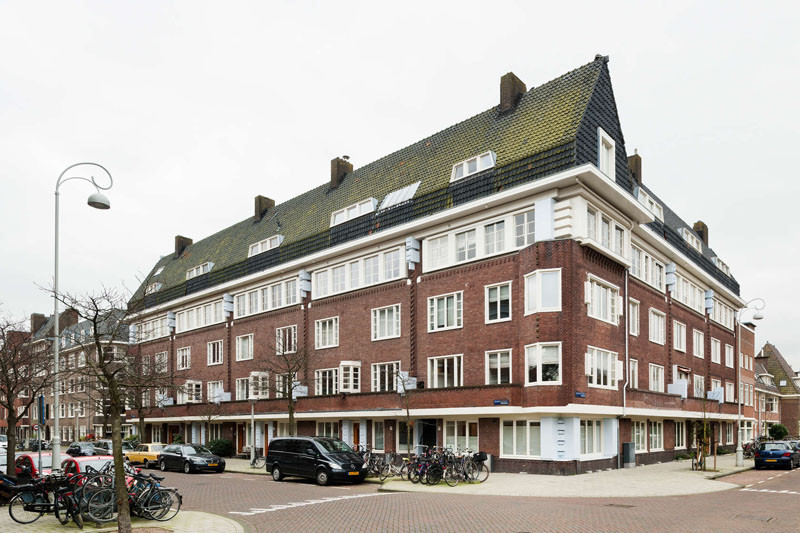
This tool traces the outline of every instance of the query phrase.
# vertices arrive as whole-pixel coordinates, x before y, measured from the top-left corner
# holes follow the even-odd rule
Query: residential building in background
[[[764,401],[764,412],[763,417],[764,431],[768,430],[768,426],[778,422],[784,425],[792,436],[800,435],[800,374],[794,371],[775,345],[767,342],[758,353],[757,360],[764,370],[763,374],[759,371],[759,379]]]
[[[239,454],[288,432],[286,377],[264,369],[277,352],[304,352],[309,357],[296,394],[299,434],[330,435],[386,453],[432,445],[485,451],[493,456],[496,471],[569,473],[618,467],[623,442],[634,442],[639,464],[669,460],[695,446],[693,424],[705,420],[719,443],[732,449],[736,444],[737,401],[741,401],[746,440],[755,434],[755,330],[735,323],[737,310],[744,304],[729,265],[710,248],[709,228],[700,221],[690,225],[673,212],[643,177],[642,157],[627,154],[606,57],[598,56],[592,62],[530,90],[511,72],[501,78],[498,105],[374,162],[355,169],[347,157],[335,158],[324,184],[281,204],[257,195],[253,214],[199,242],[177,235],[174,250],[159,260],[130,303],[137,312],[132,337],[143,367],[154,373],[175,372],[177,390],[152,391],[144,438],[152,441],[232,439]],[[250,401],[255,402],[256,432],[250,432]],[[407,441],[406,405],[412,414],[411,442]],[[140,413],[129,411],[129,423],[136,423]]]

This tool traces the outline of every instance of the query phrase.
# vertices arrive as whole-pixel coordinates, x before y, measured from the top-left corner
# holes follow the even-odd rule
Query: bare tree
[[[285,399],[287,403],[287,408],[289,419],[289,435],[294,436],[297,432],[295,416],[297,398],[308,394],[309,381],[307,376],[310,351],[304,346],[298,346],[296,333],[293,337],[283,339],[279,337],[277,342],[268,348],[269,354],[260,360],[259,369],[275,377],[275,391],[276,397]],[[260,396],[251,391],[251,395],[258,397]]]
[[[95,382],[108,401],[108,416],[111,426],[113,455],[115,478],[114,482],[119,510],[118,519],[118,531],[127,533],[131,531],[130,511],[128,501],[122,450],[122,417],[125,413],[130,396],[137,393],[143,381],[140,359],[135,350],[126,350],[129,337],[130,316],[126,298],[119,292],[109,289],[104,289],[99,292],[85,295],[55,294],[56,298],[67,307],[76,311],[81,322],[87,323],[89,327],[88,344],[92,350],[87,352],[86,364],[81,368],[75,370]],[[150,387],[170,387],[173,381],[172,376],[167,373],[155,372],[147,378]]]
[[[413,398],[416,392],[417,381],[416,377],[410,376],[408,372],[399,372],[396,377],[396,383],[397,391],[402,400],[405,411],[406,441],[407,447],[407,456],[410,460],[411,456],[412,444],[413,422],[411,418],[410,411],[413,402]]]
[[[36,407],[36,400],[53,382],[51,352],[47,349],[48,343],[32,346],[31,335],[24,330],[24,323],[7,318],[0,318],[0,406],[5,407],[8,432],[6,463],[10,469],[15,462],[16,438],[16,427],[19,420]]]

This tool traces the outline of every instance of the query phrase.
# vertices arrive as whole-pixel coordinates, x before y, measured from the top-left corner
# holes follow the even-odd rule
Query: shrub
[[[683,453],[676,455],[676,460],[683,460],[690,459],[691,457],[690,455]]]
[[[775,424],[769,427],[769,433],[770,437],[774,440],[781,440],[785,438],[788,434],[788,429],[782,424]]]
[[[213,453],[220,456],[225,457],[230,457],[233,453],[233,444],[231,440],[225,439],[215,439],[217,440],[212,440],[207,443],[207,448]]]
[[[184,442],[181,434],[180,433],[176,433],[173,435],[173,439],[172,443],[175,444],[184,444]]]

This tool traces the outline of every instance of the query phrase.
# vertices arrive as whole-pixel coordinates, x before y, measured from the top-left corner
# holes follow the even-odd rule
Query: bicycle
[[[31,484],[21,485],[14,487],[15,494],[9,502],[9,515],[16,523],[28,524],[38,520],[42,515],[52,513],[61,524],[66,525],[71,519],[82,530],[84,525],[79,503],[74,493],[74,484],[71,478],[54,474],[33,481]]]
[[[177,489],[161,487],[159,482],[164,478],[150,474],[149,476],[137,475],[133,476],[129,487],[128,498],[132,515],[159,521],[168,521],[176,516],[182,504],[182,498]],[[86,513],[94,521],[101,523],[115,520],[118,514],[117,500],[114,487],[106,487],[93,493],[86,503]]]
[[[255,454],[253,458],[250,462],[250,467],[258,469],[265,468],[266,464],[266,458],[264,454],[262,449],[257,448]]]

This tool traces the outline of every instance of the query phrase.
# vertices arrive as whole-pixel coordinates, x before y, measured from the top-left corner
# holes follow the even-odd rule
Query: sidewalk
[[[397,480],[387,481],[379,490],[393,492],[435,492],[461,494],[550,497],[639,497],[668,496],[707,493],[726,490],[738,487],[734,484],[713,479],[753,468],[753,462],[749,460],[744,468],[735,468],[735,455],[718,456],[716,472],[692,472],[690,461],[678,461],[637,467],[633,469],[620,469],[570,476],[562,476],[498,473],[492,473],[485,483],[461,483],[454,488],[442,483],[434,487]]]
[[[226,464],[225,471],[231,473],[242,473],[260,475],[267,475],[266,469],[264,467],[260,468],[251,468],[249,459],[226,458],[225,460]]]
[[[162,522],[133,518],[133,530],[136,531],[143,528],[153,528],[153,531],[165,530],[180,533],[194,533],[206,531],[212,531],[216,533],[244,533],[244,529],[239,523],[227,518],[209,513],[190,511],[180,511],[176,517],[166,522]],[[45,533],[71,531],[80,531],[72,521],[64,527],[52,515],[45,515],[34,522],[26,525],[18,524],[11,519],[5,507],[0,514],[0,533],[12,533],[32,531]],[[105,532],[117,531],[115,523],[107,524],[100,528],[95,528],[94,523],[87,522],[84,526],[84,531]]]

